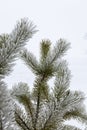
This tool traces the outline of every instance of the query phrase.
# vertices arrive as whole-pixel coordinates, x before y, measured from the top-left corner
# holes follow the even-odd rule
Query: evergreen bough
[[[83,102],[85,98],[84,93],[83,93],[79,91],[72,91],[69,89],[70,85],[70,80],[71,76],[70,71],[68,68],[67,61],[62,58],[65,54],[68,49],[69,49],[70,45],[71,44],[66,41],[67,40],[61,39],[56,42],[56,44],[52,50],[51,47],[51,41],[49,40],[42,40],[41,44],[40,45],[40,59],[38,62],[35,56],[30,52],[29,52],[25,49],[23,49],[20,53],[20,57],[31,71],[35,74],[35,80],[31,91],[29,90],[29,86],[25,83],[22,82],[17,85],[14,85],[12,89],[11,94],[14,99],[15,103],[15,120],[22,130],[80,130],[80,129],[74,126],[69,125],[65,125],[65,121],[68,120],[73,119],[71,118],[78,120],[87,125],[87,115],[85,109],[84,103]],[[54,77],[54,86],[53,84],[51,89],[50,84],[48,84],[48,81]],[[18,101],[19,103],[16,102]]]
[[[14,105],[12,101],[12,99],[8,90],[7,87],[6,83],[4,81],[5,76],[9,75],[12,70],[12,68],[14,64],[14,62],[17,58],[19,51],[21,51],[24,45],[26,45],[26,43],[33,35],[36,31],[36,26],[34,26],[32,22],[27,22],[29,21],[25,18],[17,22],[16,26],[15,27],[11,33],[9,34],[4,34],[0,35],[0,130],[17,130],[17,128],[15,124],[16,124],[14,116]]]

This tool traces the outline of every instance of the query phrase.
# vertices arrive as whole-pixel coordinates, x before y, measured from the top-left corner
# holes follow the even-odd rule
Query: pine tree
[[[22,82],[17,85],[14,85],[11,91],[11,94],[14,100],[15,104],[15,119],[18,124],[22,130],[80,130],[80,129],[74,126],[69,125],[65,125],[65,121],[68,120],[72,119],[72,118],[80,121],[83,123],[87,124],[87,116],[83,102],[85,98],[83,93],[79,91],[72,91],[69,89],[71,76],[70,71],[68,67],[67,61],[62,58],[63,57],[70,46],[70,45],[66,40],[62,39],[59,39],[53,49],[51,49],[51,41],[49,40],[42,40],[41,44],[40,45],[40,61],[37,61],[35,56],[30,52],[28,52],[25,48],[22,52],[21,50],[20,56],[21,58],[24,62],[31,70],[35,75],[35,80],[33,86],[32,91],[29,90],[29,86],[25,83]],[[47,82],[54,77],[54,86],[53,84],[51,89],[49,82]]]
[[[17,58],[17,56],[19,52],[26,43],[32,36],[35,32],[36,32],[35,27],[32,23],[33,22],[28,22],[28,20],[24,18],[25,19],[22,19],[18,22],[17,23],[13,31],[9,34],[4,34],[0,35],[0,130],[17,130],[16,126],[14,129],[15,122],[14,117],[14,109],[12,99],[8,90],[7,87],[6,83],[4,81],[5,76],[9,75],[12,70],[12,68],[14,64],[14,62]]]

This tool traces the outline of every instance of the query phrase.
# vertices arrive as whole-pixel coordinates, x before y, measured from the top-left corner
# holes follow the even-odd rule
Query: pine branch
[[[19,93],[17,94],[21,93],[21,96],[17,97],[24,103],[21,104],[23,104],[25,108],[27,107],[26,112],[28,116],[27,110],[28,111],[29,109],[30,117],[26,116],[25,122],[28,127],[29,122],[30,124],[29,128],[30,128],[33,130],[81,130],[77,128],[72,126],[64,125],[64,121],[67,119],[73,118],[78,119],[83,122],[87,123],[87,114],[84,113],[85,109],[82,108],[85,106],[82,106],[84,98],[84,94],[82,92],[74,91],[70,91],[69,87],[71,75],[69,69],[68,69],[66,61],[62,60],[61,59],[64,54],[69,47],[69,43],[62,39],[60,39],[57,43],[57,44],[51,52],[50,47],[50,41],[42,41],[41,50],[41,58],[39,64],[37,61],[35,56],[29,52],[25,50],[22,52],[21,53],[21,57],[24,61],[32,70],[37,77],[36,78],[34,85],[33,91],[31,92],[31,96],[30,98],[26,98],[27,90],[27,88],[24,94],[22,91],[22,89],[19,89]],[[54,86],[54,88],[49,91],[48,80],[48,79],[52,77],[55,77]],[[32,103],[33,101],[33,104],[34,112],[32,108]],[[78,108],[82,107],[81,108],[81,109]],[[31,119],[32,117],[33,121]],[[29,97],[29,92],[28,95]]]
[[[38,89],[37,98],[36,110],[35,119],[34,130],[36,130],[36,126],[38,118],[40,106],[40,100],[41,94],[40,89]],[[45,76],[41,77],[40,81],[37,83],[38,88],[41,87],[41,83],[44,81],[45,77],[43,77]]]
[[[41,128],[41,130],[50,130],[51,128],[52,130],[57,129],[57,125],[56,124],[60,123],[59,122],[57,123],[56,116],[58,116],[58,114],[56,113],[56,116],[54,117],[55,114],[55,111],[56,111],[56,104],[55,104],[55,101],[53,101],[51,100],[50,102],[47,103],[48,108],[45,109],[49,109],[47,113],[49,113],[47,117],[45,117],[45,122],[43,122],[43,127]],[[45,112],[46,113],[46,112]],[[61,121],[60,122],[61,122]]]
[[[53,51],[50,51],[50,46],[51,42],[49,41],[44,41],[42,42],[41,51],[41,59],[40,63],[41,61],[39,69],[39,74],[41,75],[45,74],[47,79],[48,79],[53,76],[54,76],[54,75],[56,72],[58,68],[56,67],[59,67],[54,65],[59,63],[56,61],[61,58],[65,53],[66,51],[69,47],[69,42],[68,44],[65,40],[61,39],[56,43],[58,44],[54,47]],[[45,53],[47,54],[44,54]]]
[[[24,106],[28,115],[30,115],[32,120],[32,125],[34,125],[34,119],[33,112],[34,114],[34,109],[32,105],[31,100],[25,95],[21,95],[17,98],[20,98],[21,102]]]
[[[74,91],[76,92],[71,91],[73,92],[67,91],[66,90],[65,96],[62,100],[61,104],[62,108],[66,109],[70,108],[68,109],[73,109],[71,108],[75,107],[75,104],[77,106],[81,104],[82,103],[83,103],[84,98],[84,94],[82,92]]]
[[[24,48],[22,52],[21,50],[20,57],[28,67],[30,67],[31,70],[36,74],[38,74],[39,69],[39,65],[37,60],[36,59],[36,58],[33,54],[29,52],[25,49]]]
[[[15,124],[14,113],[13,103],[8,90],[7,91],[7,87],[5,83],[1,81],[0,82],[0,119],[1,117],[0,121],[2,122],[0,122],[2,126],[3,130],[7,130],[8,129],[6,128],[11,129],[12,125],[14,125]]]
[[[68,111],[64,114],[63,118],[66,119],[70,120],[69,119],[71,118],[76,119],[82,122],[83,123],[87,124],[87,114],[84,113],[84,109],[83,106],[80,106],[80,108],[76,108],[75,110]]]
[[[18,53],[26,43],[32,36],[36,31],[35,29],[36,25],[35,27],[31,22],[29,23],[27,19],[21,19],[21,21],[16,24],[15,28],[9,35],[7,34],[1,35],[0,38],[0,77],[2,77],[10,73],[11,69],[14,64],[13,63],[16,59]]]
[[[19,84],[12,87],[14,88],[11,90],[11,94],[13,98],[18,100],[20,104],[21,103],[22,103],[25,109],[27,114],[29,115],[27,116],[30,116],[32,120],[32,125],[34,125],[34,109],[33,105],[31,101],[30,93],[28,85],[25,83],[19,82],[21,83],[17,83]]]
[[[70,43],[69,43],[65,40],[63,39],[62,39],[58,40],[58,42],[56,44],[56,45],[51,53],[48,54],[47,61],[49,65],[55,62],[56,60],[57,62],[57,59],[62,57],[66,52],[69,48],[70,47]]]
[[[39,87],[38,82],[40,82],[38,77],[35,81],[33,90],[32,95],[32,96],[34,99],[35,101],[38,95],[38,91],[40,91],[40,101],[44,102],[42,101],[46,100],[44,101],[49,101],[50,94],[49,93],[50,89],[49,91],[49,87],[46,81],[44,80],[40,85]]]
[[[31,130],[26,124],[23,120],[16,111],[15,113],[15,117],[16,121],[23,130]]]

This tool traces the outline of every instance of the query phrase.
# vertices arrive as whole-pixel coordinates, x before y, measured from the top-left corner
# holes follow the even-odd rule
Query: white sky
[[[50,39],[54,45],[56,41],[60,38],[64,38],[71,42],[71,48],[68,52],[66,58],[67,59],[69,63],[69,67],[71,71],[73,76],[71,82],[71,89],[75,90],[79,90],[84,91],[87,97],[87,48],[87,41],[84,37],[87,32],[87,0],[35,0],[7,0],[3,0],[1,1],[0,2],[0,33],[10,33],[14,27],[14,24],[15,26],[17,20],[20,20],[20,18],[27,17],[34,22],[35,25],[37,25],[37,29],[39,29],[39,32],[33,36],[33,37],[29,42],[27,46],[27,48],[31,51],[38,57],[39,55],[39,47],[41,39],[45,38]],[[32,86],[34,77],[32,73],[27,68],[25,65],[21,64],[21,61],[17,61],[17,65],[14,67],[14,71],[12,73],[9,77],[6,77],[6,82],[7,82],[9,87],[10,87],[15,83],[22,81],[26,82],[31,86]]]

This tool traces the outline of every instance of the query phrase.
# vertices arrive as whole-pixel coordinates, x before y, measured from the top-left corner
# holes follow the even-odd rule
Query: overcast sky
[[[1,1],[0,2],[0,33],[10,33],[14,27],[14,24],[15,26],[17,20],[19,20],[24,17],[28,17],[28,19],[33,21],[39,31],[38,33],[34,35],[32,39],[28,42],[27,47],[27,48],[35,54],[35,56],[39,57],[39,49],[40,41],[43,39],[50,39],[54,45],[59,38],[64,38],[71,43],[71,48],[68,52],[66,58],[69,64],[69,67],[72,73],[71,85],[71,89],[75,90],[79,90],[83,91],[86,95],[87,97],[87,40],[86,36],[87,30],[87,0],[13,0],[3,0]],[[32,86],[34,78],[34,77],[30,70],[19,60],[14,68],[14,70],[10,76],[5,79],[9,87],[10,87],[19,81],[26,82],[31,86]],[[87,101],[84,102],[87,103]]]

